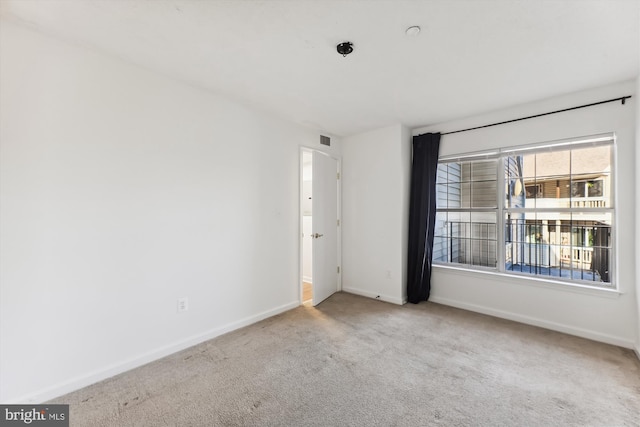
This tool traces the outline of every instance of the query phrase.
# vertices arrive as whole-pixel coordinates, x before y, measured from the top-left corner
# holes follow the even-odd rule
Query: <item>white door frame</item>
[[[299,159],[299,241],[299,246],[298,250],[299,254],[299,273],[298,277],[299,301],[301,305],[303,301],[303,209],[303,153],[319,152],[330,157],[336,161],[339,176],[337,188],[337,215],[341,226],[337,226],[337,252],[338,264],[340,268],[337,279],[337,292],[342,290],[342,255],[341,251],[342,243],[342,229],[341,206],[342,180],[342,175],[341,158],[334,155],[329,152],[305,146],[300,146]]]

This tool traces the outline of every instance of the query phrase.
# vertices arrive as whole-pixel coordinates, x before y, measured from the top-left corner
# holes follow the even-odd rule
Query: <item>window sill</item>
[[[433,267],[438,270],[449,271],[459,274],[475,277],[479,275],[484,275],[499,279],[500,282],[525,286],[532,286],[560,291],[591,295],[609,298],[616,298],[624,294],[617,289],[603,288],[598,288],[575,283],[519,275],[500,272],[493,270],[469,268],[439,264],[433,264]]]

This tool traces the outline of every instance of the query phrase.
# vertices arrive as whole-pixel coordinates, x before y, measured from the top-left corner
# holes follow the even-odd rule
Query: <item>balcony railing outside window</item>
[[[609,261],[611,257],[611,229],[609,225],[595,222],[591,225],[572,226],[568,224],[562,225],[562,221],[556,221],[550,225],[548,221],[539,221],[534,223],[523,219],[506,220],[506,226],[513,231],[508,234],[517,238],[508,238],[505,243],[506,247],[505,270],[551,277],[569,278],[577,280],[599,282],[610,282]]]

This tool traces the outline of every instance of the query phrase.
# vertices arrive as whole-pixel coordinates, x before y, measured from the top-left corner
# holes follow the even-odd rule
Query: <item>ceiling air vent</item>
[[[328,146],[330,146],[330,137],[325,136],[321,135],[320,136],[320,144]]]

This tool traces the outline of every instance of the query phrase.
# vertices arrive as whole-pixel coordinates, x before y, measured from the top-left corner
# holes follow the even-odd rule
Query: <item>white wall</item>
[[[634,239],[627,237],[635,234],[638,217],[634,212],[637,196],[635,170],[637,166],[635,144],[636,118],[636,85],[633,81],[563,96],[475,117],[414,130],[414,135],[433,131],[446,132],[551,111],[631,94],[635,95],[624,106],[619,102],[474,131],[442,136],[440,155],[470,152],[500,147],[547,141],[614,131],[617,135],[617,179],[616,184],[617,200],[617,244],[615,257],[619,293],[540,283],[539,281],[437,267],[433,270],[431,301],[498,316],[631,348],[637,340],[638,329],[636,291],[636,249]]]
[[[345,291],[399,304],[406,300],[405,280],[406,276],[406,225],[403,218],[408,215],[408,172],[405,167],[410,151],[410,132],[400,124],[343,139],[343,177],[342,181],[343,195],[343,237],[342,252],[343,268],[342,287]]]
[[[636,270],[636,283],[640,282],[640,173],[636,172],[635,176],[636,190],[635,220],[636,252],[635,262]],[[636,315],[637,333],[635,347],[636,354],[640,359],[640,291],[638,287],[640,285],[636,285],[637,312]],[[635,164],[640,166],[640,149],[638,148],[640,145],[640,108],[636,107],[636,123]],[[636,80],[636,94],[640,94],[640,75]]]
[[[401,216],[402,220],[401,236],[402,240],[401,247],[401,255],[402,275],[400,285],[402,296],[402,303],[406,302],[408,297],[407,292],[407,285],[408,245],[408,237],[409,221],[408,221],[410,202],[410,187],[412,155],[412,134],[409,128],[402,126],[401,128],[400,151],[401,161],[399,165],[401,177],[401,189],[400,194],[402,198],[401,204],[402,212]]]
[[[0,107],[1,115],[0,246],[0,401],[42,401],[295,306],[299,305],[299,146],[320,147],[318,134],[203,91],[86,49],[64,43],[3,20],[0,32]],[[189,297],[190,307],[187,313],[176,314],[177,297]],[[339,140],[333,137],[331,152],[339,152]]]

